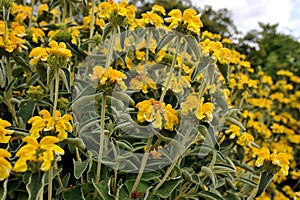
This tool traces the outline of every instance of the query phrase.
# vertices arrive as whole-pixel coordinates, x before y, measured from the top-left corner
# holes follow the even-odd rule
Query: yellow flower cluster
[[[121,89],[126,90],[127,88],[123,80],[127,78],[125,74],[119,71],[114,69],[111,67],[109,67],[107,71],[103,66],[95,66],[93,69],[93,73],[91,76],[91,80],[98,80],[101,87],[107,84],[111,85],[112,84],[117,84],[119,85]]]
[[[187,115],[192,112],[199,120],[207,119],[205,120],[211,121],[213,117],[212,114],[212,113],[214,109],[214,105],[210,102],[208,102],[204,103],[204,98],[202,97],[199,102],[196,96],[192,95],[187,97],[186,101],[181,104],[182,109],[181,111],[183,115]]]
[[[70,50],[66,48],[66,44],[64,42],[60,42],[59,44],[55,41],[53,40],[49,42],[49,46],[52,48],[47,48],[37,47],[33,49],[32,50],[29,55],[30,58],[33,58],[30,60],[30,64],[33,65],[37,64],[40,61],[44,62],[47,61],[48,57],[51,56],[57,56],[58,58],[67,59],[72,56],[72,54]]]
[[[263,147],[255,154],[257,155],[257,159],[255,163],[255,164],[257,167],[261,167],[264,163],[270,163],[275,166],[279,166],[280,168],[280,173],[282,173],[284,175],[288,175],[289,163],[289,161],[286,154],[284,153],[277,153],[277,150],[273,150],[275,151],[271,154],[269,149],[265,147]]]
[[[25,40],[21,38],[25,35],[25,27],[16,22],[12,22],[12,30],[9,30],[5,24],[7,22],[1,21],[0,22],[0,48],[2,48],[6,51],[11,53],[12,52],[17,49],[17,50],[21,50],[22,47],[27,48],[23,45],[25,44]]]
[[[171,24],[168,27],[169,29],[178,31],[182,33],[186,34],[189,32],[199,35],[200,35],[200,28],[204,26],[203,25],[200,19],[200,15],[197,15],[197,13],[195,10],[191,9],[187,9],[182,13],[179,9],[175,9],[171,11],[167,14],[171,17],[165,18],[165,20],[166,22]]]
[[[70,122],[72,120],[72,116],[68,114],[66,114],[61,117],[61,115],[59,111],[55,111],[55,117],[53,118],[50,113],[46,110],[42,110],[39,112],[40,116],[35,116],[30,118],[28,122],[28,123],[33,125],[29,131],[29,132],[32,137],[36,138],[40,137],[41,134],[46,135],[51,135],[55,134],[60,141],[65,140],[67,137],[67,132],[71,132],[73,128]]]
[[[137,120],[140,122],[151,122],[154,128],[162,129],[162,127],[163,127],[168,130],[172,131],[175,125],[179,123],[178,115],[176,110],[174,110],[170,104],[165,105],[165,103],[162,103],[151,98],[150,100],[145,100],[141,102],[139,102],[136,106],[136,108],[138,108]]]
[[[161,28],[164,24],[164,20],[162,19],[161,15],[165,15],[166,13],[164,7],[158,5],[154,5],[152,8],[152,10],[141,14],[142,18],[140,19],[136,19],[134,22],[134,23],[131,28],[138,27],[149,27],[153,26],[157,28]]]
[[[108,21],[115,25],[122,25],[124,18],[125,18],[130,25],[135,17],[136,8],[132,5],[129,5],[127,1],[126,0],[122,0],[119,4],[111,0],[107,1],[109,2],[104,2],[100,3],[98,8],[100,12],[99,13],[99,17],[103,18],[104,19],[108,19]]]
[[[24,172],[28,170],[37,171],[41,170],[42,171],[48,171],[50,168],[55,158],[55,155],[62,155],[64,154],[64,150],[55,144],[59,141],[59,139],[53,136],[46,136],[41,139],[40,144],[34,137],[30,136],[27,136],[23,138],[23,142],[26,142],[27,144],[21,147],[16,154],[17,157],[19,157],[15,164],[13,168],[13,171],[18,172]]]

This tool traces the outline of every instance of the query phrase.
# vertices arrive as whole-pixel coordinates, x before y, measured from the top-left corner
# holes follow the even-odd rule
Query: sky
[[[239,31],[245,33],[253,29],[258,29],[259,27],[258,22],[268,23],[272,24],[279,23],[278,31],[284,33],[289,34],[300,40],[300,0],[192,0],[193,4],[197,6],[202,8],[206,5],[211,5],[214,10],[225,8],[231,11],[233,20]]]

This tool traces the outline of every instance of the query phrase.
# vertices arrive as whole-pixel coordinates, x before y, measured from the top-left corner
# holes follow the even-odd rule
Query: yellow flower
[[[288,158],[288,154],[284,153],[279,153],[278,155],[276,148],[272,154],[271,155],[269,149],[265,147],[263,147],[254,155],[257,155],[257,159],[255,163],[255,164],[257,167],[261,167],[264,163],[265,162],[269,163],[276,167],[277,166],[281,167],[280,168],[279,172],[283,175],[288,175],[289,163],[290,165]],[[277,171],[279,171],[275,169],[277,168],[274,169]],[[269,169],[268,167],[267,169]]]
[[[229,138],[232,139],[233,139],[240,136],[241,132],[240,134],[240,127],[236,125],[232,124],[231,124],[227,130],[225,132],[226,134],[230,134]]]
[[[59,44],[55,41],[53,40],[49,42],[49,46],[52,48],[47,48],[47,51],[49,55],[56,55],[62,57],[67,58],[72,56],[72,54],[70,50],[66,48],[66,44],[64,42],[60,42]]]
[[[164,22],[163,20],[158,14],[151,12],[148,11],[148,12],[141,14],[142,16],[141,22],[144,24],[142,26],[152,25],[156,27],[157,28],[163,27],[162,26]]]
[[[173,9],[175,10],[171,10],[168,14],[170,17],[165,19],[166,22],[170,23],[169,28],[171,29],[185,33],[187,33],[187,31],[190,31],[197,34],[198,35],[200,35],[200,28],[204,26],[203,25],[200,19],[200,16],[196,15],[197,13],[195,10],[191,9],[186,9],[183,13],[178,9]]]
[[[45,34],[42,29],[33,27],[31,28],[32,34],[32,41],[36,43],[38,43],[38,40],[42,41],[40,42],[44,42],[44,40]]]
[[[165,108],[165,116],[164,114],[165,122],[164,127],[165,129],[173,131],[173,127],[179,123],[178,114],[176,110],[175,111],[169,103]]]
[[[11,155],[7,150],[0,148],[0,181],[1,181],[8,178],[12,168],[11,164],[5,159],[11,157]]]
[[[202,103],[204,102],[204,98],[202,97],[198,106],[197,110],[195,112],[196,117],[200,120],[201,120],[205,118],[209,121],[213,120],[212,119],[212,114],[214,107],[214,105],[210,102]]]
[[[94,80],[99,80],[99,83],[101,86],[106,84],[108,83],[115,84],[115,83],[119,85],[121,89],[126,90],[127,88],[123,80],[127,78],[125,74],[119,71],[114,69],[111,67],[107,70],[101,66],[95,66],[93,69],[93,74],[91,75],[91,79]]]
[[[159,101],[155,101],[152,97],[150,100],[145,100],[141,102],[139,102],[136,106],[136,108],[138,108],[137,120],[140,122],[151,122],[154,128],[158,128],[161,129],[163,124],[165,129],[172,131],[175,125],[179,123],[178,115],[176,111],[176,109],[175,111],[169,103],[166,107],[165,103],[160,103]]]
[[[152,10],[150,11],[159,13],[161,14],[164,15],[166,14],[165,9],[164,7],[156,4],[155,3],[152,7]]]
[[[49,10],[48,4],[41,4],[38,8],[38,14],[40,15],[44,13],[42,12],[48,12]]]
[[[128,24],[132,23],[134,18],[135,18],[136,8],[132,5],[128,5],[127,1],[126,0],[122,0],[119,4],[113,1],[103,2],[99,5],[99,11],[100,9],[99,16],[105,19],[107,19],[115,25],[123,25],[124,19],[127,19]]]
[[[27,136],[23,138],[23,142],[24,142],[28,143],[26,145],[20,148],[16,154],[19,158],[16,162],[13,168],[13,171],[18,172],[24,172],[28,170],[36,171],[40,170],[44,171],[48,171],[50,168],[54,159],[55,154],[56,155],[62,155],[64,154],[64,150],[60,147],[54,144],[59,141],[59,139],[53,136],[46,136],[41,139],[40,144],[34,137],[30,136]]]
[[[61,141],[67,138],[67,132],[71,132],[72,130],[72,126],[70,122],[72,119],[71,115],[67,114],[66,114],[61,117],[60,111],[56,111],[56,114],[54,120],[50,113],[46,110],[42,110],[39,112],[40,116],[35,116],[30,118],[28,122],[28,123],[33,125],[29,131],[30,135],[36,138],[40,137],[40,134],[51,131],[49,132],[57,133],[57,138]]]
[[[40,61],[44,62],[47,61],[48,55],[48,54],[45,48],[39,47],[35,47],[37,48],[32,49],[29,55],[29,58],[33,58],[30,60],[30,64],[33,65],[37,64]]]
[[[11,137],[11,136],[8,135],[14,134],[12,133],[15,131],[11,130],[7,130],[4,128],[11,126],[11,123],[5,120],[2,120],[0,117],[0,143],[8,143]]]
[[[238,138],[237,143],[238,144],[241,146],[247,146],[253,142],[254,140],[253,136],[250,134],[245,132]]]

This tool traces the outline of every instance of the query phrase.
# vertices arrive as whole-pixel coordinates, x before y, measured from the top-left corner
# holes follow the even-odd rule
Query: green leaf
[[[198,193],[198,197],[199,196],[205,199],[206,200],[224,200],[224,198],[212,192],[208,191],[200,191],[202,192]]]
[[[229,165],[218,163],[216,163],[213,167],[213,169],[214,173],[219,174],[232,173],[236,173],[236,169]]]
[[[68,138],[63,141],[64,142],[68,144],[70,144],[77,147],[82,150],[84,150],[86,147],[83,141],[81,140],[83,139],[77,138]]]
[[[133,199],[129,198],[129,193],[126,188],[124,184],[123,184],[119,187],[118,188],[116,195],[116,199],[125,200],[131,200]]]
[[[42,190],[44,186],[44,173],[32,173],[30,176],[29,181],[26,186],[27,191],[29,195],[28,199],[31,200],[37,200],[40,196],[40,195],[43,190]]]
[[[160,51],[162,49],[175,38],[175,37],[174,33],[170,32],[170,33],[164,35],[163,37],[157,45],[155,52],[156,53]]]
[[[37,82],[40,77],[41,76],[37,73],[35,73],[31,78],[28,83],[27,85],[31,86],[32,85],[33,85]]]
[[[152,172],[143,173],[142,178],[141,176],[141,180],[148,181],[148,180],[152,180],[156,178],[160,178],[161,177],[161,173],[160,173],[156,171],[150,171]],[[137,176],[137,174],[128,174],[127,180],[135,180]]]
[[[217,66],[219,70],[224,78],[226,82],[228,82],[230,73],[230,66],[228,65],[224,65],[218,64]]]
[[[36,103],[33,101],[27,101],[21,106],[20,107],[20,108],[18,112],[18,117],[21,117],[24,123],[25,122],[26,122],[33,116],[34,110]]]
[[[192,74],[192,78],[191,76],[192,82],[194,82],[196,80],[200,73],[204,71],[209,65],[212,62],[210,57],[208,56],[203,56],[205,57],[201,57],[200,61],[197,65]]]
[[[50,11],[54,8],[60,4],[60,0],[52,0],[50,4],[49,5],[49,11]]]
[[[74,187],[70,189],[68,189],[62,193],[63,199],[66,200],[73,200],[77,199],[81,197],[81,187],[77,186],[75,187]]]
[[[87,168],[89,163],[88,164],[88,160],[82,161],[84,162],[76,161],[73,159],[74,169],[74,177],[77,179],[79,179]]]
[[[121,49],[124,49],[125,45],[125,40],[127,35],[127,31],[126,28],[122,27],[120,27],[120,31],[119,36]]]
[[[193,53],[194,58],[195,58],[197,61],[200,56],[200,52],[198,43],[196,39],[192,36],[187,36],[183,38],[185,39],[185,40],[190,48],[190,49]]]
[[[17,55],[19,56],[13,56],[13,59],[16,63],[17,64],[23,68],[23,69],[27,71],[32,72],[31,67],[28,61],[23,58],[24,57]]]
[[[105,41],[105,40],[109,34],[113,29],[113,27],[111,23],[107,23],[104,27],[102,37],[102,42]]]
[[[244,158],[245,152],[243,147],[239,145],[237,145],[237,151],[240,162],[241,163],[242,163]]]
[[[157,191],[155,194],[161,198],[168,198],[171,194],[183,180],[179,177],[178,178],[170,179],[166,181],[163,184]]]
[[[70,177],[70,175],[72,174],[68,173],[63,177],[62,182],[64,187],[67,188],[68,186],[69,181]]]
[[[260,196],[268,186],[272,180],[274,176],[274,174],[271,174],[265,171],[263,172],[261,172],[257,192],[255,196],[255,198]]]
[[[100,181],[100,183],[95,183],[93,179],[92,182],[92,183],[94,187],[103,200],[114,200],[113,196],[110,195],[109,192],[110,181],[104,180]]]
[[[133,99],[127,94],[124,92],[113,92],[112,95],[113,96],[125,103],[130,105],[133,106],[135,105],[135,103]]]
[[[1,88],[5,87],[6,83],[6,72],[5,67],[4,67],[2,62],[0,62],[0,87],[3,87]]]
[[[137,193],[138,192],[146,193],[147,189],[151,186],[149,182],[145,181],[142,180],[142,182],[141,180],[137,188],[136,189]],[[131,191],[135,181],[133,180],[128,180],[130,181],[127,181],[126,180],[125,185],[128,191]]]
[[[233,124],[238,126],[244,131],[246,131],[246,129],[242,123],[236,119],[232,117],[226,117],[226,119],[225,120]]]
[[[62,168],[58,168],[60,169],[51,169],[53,170],[52,174],[53,172],[52,177],[52,181],[62,170]],[[45,173],[44,182],[45,187],[47,185],[48,185],[49,180],[48,175],[49,175],[49,171]]]
[[[66,87],[68,92],[70,92],[70,73],[68,69],[66,68],[61,68],[59,73],[61,78],[61,79]]]
[[[212,170],[212,169],[209,168],[205,166],[202,166],[201,168],[201,172],[205,174],[210,178],[212,182],[214,187],[216,187],[217,182],[217,178],[215,174]]]

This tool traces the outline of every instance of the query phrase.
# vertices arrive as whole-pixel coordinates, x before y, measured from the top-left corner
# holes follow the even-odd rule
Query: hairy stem
[[[100,124],[101,128],[100,137],[100,142],[98,160],[97,170],[96,177],[96,183],[98,183],[100,179],[101,169],[101,165],[103,154],[105,134],[104,131],[105,118],[106,100],[106,93],[104,92],[102,93],[101,116],[101,120]]]
[[[166,94],[166,93],[169,88],[169,87],[171,80],[173,74],[177,59],[180,47],[180,45],[181,37],[179,36],[178,35],[177,40],[176,49],[175,54],[172,61],[171,67],[168,78],[167,79],[165,87],[162,94],[160,98],[160,102],[162,103]]]
[[[143,157],[142,160],[141,166],[137,177],[131,191],[129,195],[130,195],[129,198],[133,192],[135,192],[140,182],[142,176],[144,172],[145,166],[146,166],[149,155],[150,148],[152,143],[153,137],[154,136],[150,136],[148,139],[146,149]]]
[[[53,121],[55,118],[55,113],[57,108],[57,104],[59,91],[59,69],[56,69],[55,74],[55,89],[54,96],[54,100],[53,105],[54,103],[53,108],[53,113],[52,117],[53,115]]]
[[[32,26],[33,14],[34,12],[35,0],[31,0],[31,13],[29,21],[28,29],[30,30]]]
[[[48,181],[48,199],[51,200],[52,198],[52,182],[53,170],[51,166],[49,170]]]
[[[89,39],[92,39],[94,31],[94,27],[95,15],[95,0],[92,0],[92,5],[91,12],[92,10],[91,17],[90,28],[90,32]],[[89,43],[88,48],[88,52],[92,51],[91,50],[91,43]]]

